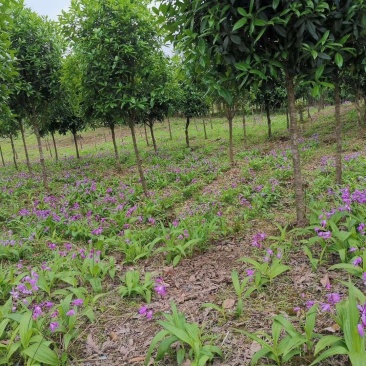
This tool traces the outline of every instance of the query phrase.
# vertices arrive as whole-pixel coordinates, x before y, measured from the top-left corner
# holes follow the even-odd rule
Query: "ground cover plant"
[[[0,364],[9,365],[258,365],[365,365],[366,287],[366,154],[364,144],[364,43],[366,7],[363,1],[297,1],[239,2],[161,1],[158,9],[143,1],[115,0],[75,0],[55,23],[27,9],[22,2],[3,1],[0,22],[4,30],[0,37],[0,54],[4,62],[0,69],[1,88],[0,111]],[[178,54],[166,56],[162,49],[163,39],[172,42]]]

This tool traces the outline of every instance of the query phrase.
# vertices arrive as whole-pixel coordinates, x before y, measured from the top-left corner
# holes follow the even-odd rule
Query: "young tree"
[[[185,130],[185,134],[186,144],[189,149],[190,146],[189,133],[189,129],[191,118],[196,117],[202,117],[207,115],[209,107],[205,100],[205,96],[203,92],[196,88],[194,84],[188,84],[184,82],[180,84],[181,90],[180,96],[177,99],[178,103],[177,107],[177,111],[183,115],[186,119]]]
[[[169,110],[171,95],[170,97],[168,67],[167,60],[161,52],[157,53],[152,57],[149,69],[144,77],[145,81],[141,97],[146,98],[147,103],[145,109],[142,111],[141,116],[143,123],[149,127],[153,144],[154,150],[157,153],[157,146],[153,128],[156,121],[162,122],[168,114]],[[148,144],[147,135],[146,137],[147,142]]]
[[[57,82],[61,65],[61,57],[63,49],[63,41],[59,34],[57,24],[39,16],[30,10],[20,5],[12,12],[13,22],[9,31],[11,43],[11,47],[15,50],[16,60],[15,65],[19,73],[17,80],[19,86],[19,90],[16,95],[16,102],[22,110],[24,115],[28,118],[36,136],[42,170],[43,183],[45,188],[48,188],[47,174],[41,140],[40,130],[45,120],[48,106],[54,96],[54,87]]]
[[[255,101],[260,105],[264,105],[265,111],[266,111],[268,131],[268,138],[271,139],[272,135],[272,127],[270,115],[271,109],[280,108],[285,102],[287,98],[286,91],[277,80],[269,78],[265,81],[262,81],[257,91]]]
[[[254,76],[265,80],[268,76],[277,78],[279,71],[284,73],[290,119],[291,148],[293,161],[295,200],[298,226],[306,225],[305,207],[300,157],[298,146],[298,130],[295,105],[295,82],[311,72],[312,68],[308,61],[311,56],[315,58],[328,57],[327,53],[334,45],[327,35],[327,31],[322,22],[327,16],[331,10],[327,1],[323,0],[312,1],[288,0],[243,1],[239,0],[209,1],[202,2],[198,0],[182,0],[178,2],[163,0],[160,5],[161,21],[166,24],[171,33],[169,40],[178,46],[186,55],[189,60],[202,68],[214,62],[219,63],[224,62],[229,65],[234,65],[241,71],[240,80],[242,84],[249,83]],[[311,53],[305,46],[315,47],[323,51],[319,53]]]
[[[4,0],[0,2],[0,61],[0,113],[2,117],[4,117],[11,114],[8,104],[8,98],[12,91],[12,88],[8,86],[12,84],[13,80],[16,75],[16,72],[14,66],[14,58],[13,51],[11,51],[11,43],[9,37],[9,22],[11,22],[11,18],[9,15],[9,9],[15,1],[12,0]]]
[[[74,0],[68,13],[64,12],[61,18],[65,32],[74,43],[73,47],[81,57],[83,100],[83,108],[87,115],[106,121],[111,126],[112,136],[114,132],[113,126],[123,119],[130,127],[141,184],[146,195],[147,187],[143,172],[141,159],[137,146],[135,131],[135,125],[138,121],[140,112],[145,110],[147,101],[141,95],[145,81],[142,76],[146,74],[150,66],[150,56],[160,48],[156,25],[151,14],[143,2],[135,2],[127,0],[110,0],[106,2],[101,2],[97,0]]]
[[[8,117],[2,118],[0,121],[0,137],[6,138],[10,139],[13,156],[13,160],[16,170],[18,170],[17,157],[17,155],[14,144],[14,139],[16,136],[18,132],[18,126],[13,122],[9,116]]]

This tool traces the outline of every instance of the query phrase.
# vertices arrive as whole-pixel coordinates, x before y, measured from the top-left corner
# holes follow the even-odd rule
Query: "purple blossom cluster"
[[[263,242],[266,238],[267,237],[265,233],[258,233],[254,235],[253,234],[252,241],[252,246],[259,248],[262,248],[263,244]]]

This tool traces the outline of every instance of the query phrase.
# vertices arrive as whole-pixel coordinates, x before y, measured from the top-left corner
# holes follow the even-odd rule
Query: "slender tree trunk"
[[[242,120],[243,128],[244,145],[245,146],[247,146],[247,138],[246,123],[246,119],[245,112],[243,112]]]
[[[310,119],[312,119],[310,112],[310,103],[309,98],[308,96],[307,103],[307,109],[308,119],[312,120]]]
[[[77,159],[80,159],[79,149],[78,146],[77,135],[77,131],[72,131],[74,142],[76,153]]]
[[[229,157],[231,165],[235,164],[234,163],[234,159],[233,144],[233,117],[229,116],[228,118],[229,130]]]
[[[198,131],[198,127],[196,119],[194,119],[196,130],[197,131]]]
[[[151,136],[153,143],[154,151],[157,152],[157,146],[155,137],[153,128],[153,124],[151,124],[153,123],[149,124],[149,128],[150,130]]]
[[[291,129],[290,128],[290,123],[289,114],[289,110],[287,107],[286,112],[286,116],[287,130]]]
[[[115,125],[116,124],[113,123],[109,124],[109,125],[112,137],[112,140],[114,148],[115,156],[117,167],[118,170],[121,170],[121,168],[119,154],[118,149],[116,141],[115,130]]]
[[[40,158],[40,162],[42,170],[42,176],[44,188],[48,190],[49,187],[48,184],[47,172],[45,162],[43,151],[41,138],[39,130],[38,123],[36,119],[37,118],[35,114],[34,114],[32,118],[32,123],[34,130],[36,136],[39,153]]]
[[[32,169],[29,157],[26,141],[25,136],[23,123],[21,119],[19,119],[19,126],[21,133],[23,144],[24,149],[26,158],[26,162],[29,173],[32,174]]]
[[[337,74],[334,82],[335,104],[335,118],[336,124],[335,128],[336,132],[336,145],[335,166],[336,184],[342,184],[342,128],[340,110],[341,103],[340,96],[340,89],[339,78]]]
[[[46,140],[46,145],[48,146],[48,150],[50,154],[50,157],[53,158],[52,150],[48,139],[44,139]]]
[[[270,112],[269,103],[265,103],[265,107],[267,119],[268,131],[268,138],[271,139],[272,135],[271,123]]]
[[[5,163],[3,154],[1,146],[0,147],[0,153],[3,167],[4,166],[5,168]]]
[[[129,120],[129,125],[131,132],[133,143],[136,159],[139,173],[140,177],[140,181],[145,195],[146,197],[148,195],[147,186],[144,174],[142,167],[142,163],[138,149],[135,132],[135,127],[134,120]]]
[[[170,118],[168,117],[167,116],[168,126],[170,138],[170,140],[172,140],[172,136],[171,125]]]
[[[188,130],[190,123],[190,117],[187,116],[185,128],[185,132],[186,144],[188,148],[190,147],[189,134]]]
[[[16,154],[13,138],[14,137],[10,134],[11,147],[12,147],[13,157],[14,167],[15,165],[16,170],[18,170],[18,167],[16,159]]]
[[[57,147],[55,138],[54,133],[55,132],[51,132],[52,139],[54,148],[55,156],[57,162],[59,160]]]
[[[204,134],[206,141],[208,137],[207,136],[206,126],[205,119],[203,119]]]
[[[144,122],[144,127],[145,135],[146,143],[148,147],[150,146],[147,132],[146,125]]]
[[[291,152],[292,150],[294,177],[295,201],[297,220],[297,225],[301,227],[306,226],[305,207],[302,179],[301,170],[301,164],[299,151],[298,146],[298,131],[296,111],[295,102],[295,98],[294,81],[288,70],[285,71],[286,81],[286,86],[288,98],[288,104],[290,120]]]

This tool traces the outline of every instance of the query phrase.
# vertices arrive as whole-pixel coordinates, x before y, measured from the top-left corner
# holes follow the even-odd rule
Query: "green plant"
[[[243,257],[238,260],[250,264],[254,267],[256,271],[254,277],[254,285],[256,289],[258,289],[264,286],[268,283],[271,283],[273,279],[279,276],[283,273],[291,269],[291,267],[286,265],[282,264],[280,258],[276,258],[272,260],[265,261],[261,263],[251,258],[247,257]]]
[[[304,328],[304,334],[296,330],[292,323],[282,315],[275,316],[272,325],[272,334],[270,335],[264,332],[258,332],[255,334],[241,330],[236,330],[260,344],[262,348],[254,354],[251,361],[251,365],[255,365],[259,362],[261,358],[268,358],[274,361],[277,365],[281,365],[286,362],[287,362],[293,357],[301,354],[305,345],[307,353],[309,354],[313,348],[315,338],[319,338],[320,336],[314,333],[315,321],[316,319],[317,307],[313,306],[307,313]],[[280,338],[283,331],[286,335],[282,339]]]
[[[138,295],[144,298],[146,302],[150,303],[152,294],[152,290],[154,282],[151,277],[151,273],[146,273],[143,281],[140,280],[140,273],[137,271],[130,271],[125,274],[125,278],[123,279],[124,285],[119,287],[119,294],[123,297],[129,297]]]
[[[246,298],[250,296],[250,294],[256,289],[253,287],[251,287],[244,293],[244,291],[250,279],[250,277],[246,277],[241,283],[240,281],[238,273],[236,270],[232,270],[231,276],[233,284],[238,300],[236,310],[236,314],[238,317],[242,315],[243,309],[243,298],[242,300],[243,294],[244,294],[244,298]]]
[[[357,300],[365,304],[366,298],[361,291],[357,290],[353,284],[349,283],[349,297],[336,305],[336,314],[335,319],[343,334],[340,336],[333,335],[325,336],[318,342],[315,348],[315,355],[319,355],[311,364],[311,366],[317,364],[323,360],[332,356],[339,355],[347,355],[350,361],[353,366],[364,366],[366,362],[365,337],[360,335],[358,329],[358,325],[360,322],[360,314],[357,305]]]
[[[178,312],[175,304],[171,302],[172,315],[168,314],[163,314],[166,320],[161,320],[157,322],[164,329],[158,332],[152,341],[145,360],[145,365],[148,365],[153,351],[157,346],[157,354],[155,358],[156,361],[162,360],[171,349],[171,347],[174,343],[178,343],[178,347],[174,348],[178,365],[182,364],[187,357],[190,361],[192,366],[203,366],[213,359],[215,355],[223,356],[221,350],[216,346],[204,343],[202,331],[196,323],[188,323],[183,313]]]

